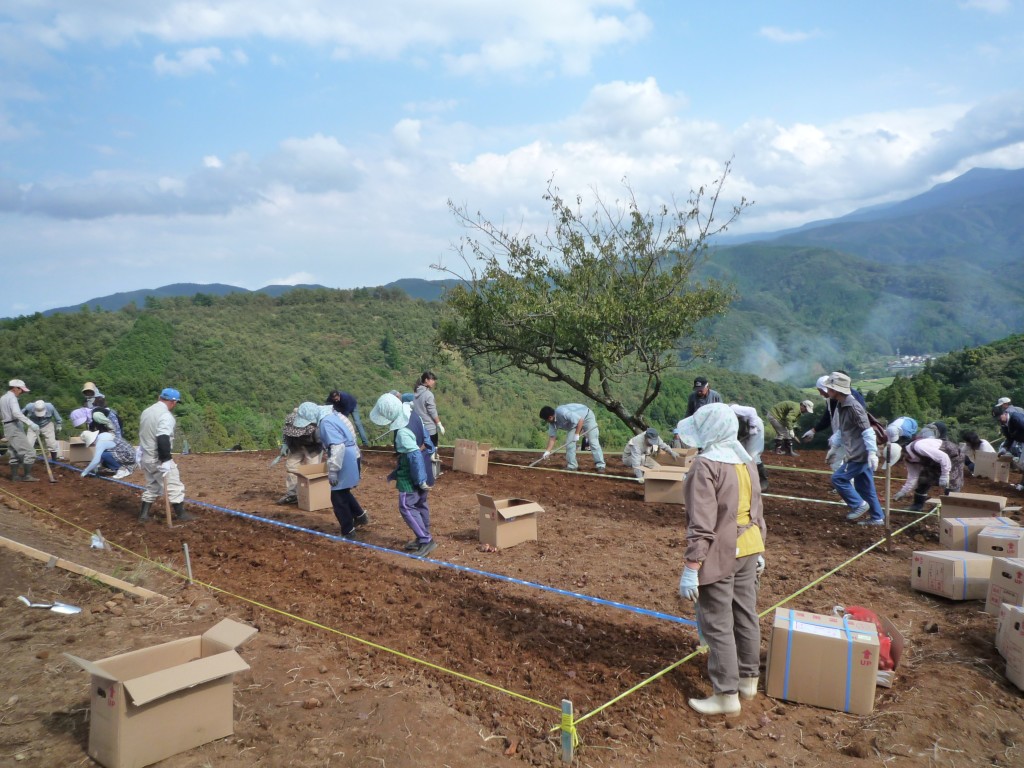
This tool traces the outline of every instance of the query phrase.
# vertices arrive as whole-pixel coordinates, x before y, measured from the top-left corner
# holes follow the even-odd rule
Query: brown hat
[[[828,388],[847,395],[851,394],[851,380],[848,375],[838,372],[833,372],[829,377],[827,384]]]

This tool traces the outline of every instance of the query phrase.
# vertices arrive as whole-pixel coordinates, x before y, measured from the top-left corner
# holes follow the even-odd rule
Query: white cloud
[[[248,55],[241,49],[237,48],[232,51],[232,57],[237,64],[243,65],[247,65],[249,61]]]
[[[993,14],[1001,14],[1011,9],[1012,5],[1012,0],[963,0],[958,4],[961,8],[969,10],[978,9]]]
[[[169,59],[162,53],[157,55],[153,62],[154,69],[159,75],[186,76],[201,72],[210,73],[214,71],[213,63],[221,60],[223,56],[219,48],[215,47],[203,47],[178,51],[175,59]]]
[[[803,42],[821,35],[819,30],[804,31],[794,30],[785,30],[781,28],[772,26],[761,27],[758,34],[763,37],[774,42],[786,44]]]
[[[216,156],[211,155],[203,157],[202,164],[206,168],[222,168],[223,164],[221,160]]]
[[[289,285],[312,284],[316,283],[316,278],[312,273],[303,271],[290,274],[286,277],[271,278],[268,283],[270,285]]]
[[[419,145],[421,140],[420,130],[421,128],[421,121],[413,119],[403,119],[396,124],[392,132],[399,146],[406,149],[413,149]]]

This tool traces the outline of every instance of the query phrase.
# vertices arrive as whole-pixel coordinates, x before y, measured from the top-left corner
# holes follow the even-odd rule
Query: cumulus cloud
[[[216,47],[203,47],[177,51],[175,59],[170,59],[161,53],[156,56],[153,63],[154,69],[159,75],[186,76],[198,73],[211,73],[215,70],[213,64],[223,58],[222,52]]]
[[[286,277],[271,278],[268,284],[273,285],[289,285],[291,286],[303,284],[312,284],[316,282],[316,278],[312,273],[303,271],[290,274]]]

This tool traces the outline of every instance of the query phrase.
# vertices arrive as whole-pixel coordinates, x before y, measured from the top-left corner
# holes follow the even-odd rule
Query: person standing
[[[286,474],[286,493],[275,502],[279,505],[296,504],[298,481],[295,472],[304,465],[321,463],[323,450],[319,437],[320,406],[310,402],[304,402],[290,413],[285,419],[282,431],[282,454],[285,458]]]
[[[570,471],[578,470],[577,453],[577,444],[583,435],[588,438],[597,473],[604,473],[606,466],[599,437],[599,431],[595,415],[591,409],[581,404],[572,403],[562,405],[556,408],[544,405],[539,414],[542,421],[548,423],[548,443],[542,459],[549,459],[556,443],[558,430],[566,430],[567,438],[565,446],[566,454],[566,469]]]
[[[679,455],[659,436],[658,430],[652,427],[630,439],[623,450],[622,461],[625,466],[632,469],[636,478],[642,483],[644,475],[643,468],[653,468],[659,466],[654,457],[659,450],[665,450],[674,458]]]
[[[695,378],[693,386],[693,390],[689,396],[688,400],[686,416],[692,416],[700,408],[711,403],[723,403],[720,393],[710,388],[709,381],[703,376]]]
[[[843,451],[839,434],[836,427],[835,418],[838,407],[836,402],[829,397],[827,384],[830,375],[823,375],[817,379],[816,386],[826,405],[817,424],[802,435],[803,442],[810,442],[818,431],[832,430],[828,443],[829,449],[826,454],[826,462],[835,472],[841,467],[844,461]],[[851,393],[866,411],[866,404],[862,394],[858,390],[851,388]],[[846,374],[842,370],[836,372]]]
[[[340,412],[341,402],[335,402],[331,412],[321,418],[318,425],[320,441],[327,456],[328,479],[331,487],[331,499],[333,511],[340,526],[343,538],[353,539],[357,528],[369,524],[369,517],[351,490],[359,485],[360,471],[355,434],[342,418]]]
[[[760,652],[760,634],[756,603],[758,581],[765,568],[764,552],[767,533],[754,462],[737,439],[738,421],[732,410],[724,404],[709,404],[684,421],[679,431],[683,443],[701,450],[691,466],[683,491],[687,520],[685,561],[679,584],[680,597],[695,603],[699,630],[708,646],[708,672],[714,690],[711,697],[687,700],[690,707],[704,715],[735,715],[741,711],[740,698],[751,700],[757,696]]]
[[[18,401],[21,394],[31,392],[22,379],[9,380],[9,390],[0,399],[0,416],[3,422],[3,432],[8,444],[8,455],[10,470],[10,479],[14,481],[37,482],[37,478],[32,477],[32,467],[36,458],[35,445],[38,425],[23,413]],[[17,472],[20,465],[22,475],[19,479]]]
[[[808,399],[799,403],[787,400],[774,404],[766,413],[767,418],[776,433],[774,453],[792,456],[798,456],[793,447],[796,438],[795,428],[801,415],[805,413],[813,413],[814,403]]]
[[[173,438],[176,422],[172,412],[181,400],[180,391],[169,387],[162,390],[157,402],[145,409],[140,416],[139,435],[142,467],[145,483],[138,522],[149,521],[151,506],[165,492],[178,521],[187,521],[194,518],[184,507],[185,488],[180,478],[178,468],[172,457]]]
[[[52,404],[40,399],[26,406],[22,411],[37,427],[52,461],[57,461],[59,452],[58,433],[63,430],[63,421],[58,411]]]
[[[734,403],[729,406],[738,419],[738,427],[737,438],[755,463],[759,480],[759,488],[762,493],[768,491],[768,479],[766,469],[762,461],[762,456],[765,445],[765,432],[763,420],[759,417],[755,408]]]
[[[851,393],[851,383],[849,375],[837,371],[830,375],[827,384],[828,397],[837,405],[833,422],[834,434],[838,434],[843,455],[843,464],[832,474],[832,484],[850,509],[845,518],[849,521],[858,521],[867,514],[868,518],[858,524],[875,526],[884,524],[884,513],[879,502],[873,476],[879,462],[876,437],[868,419],[866,410]]]
[[[414,411],[421,419],[424,429],[429,436],[435,448],[439,447],[439,437],[445,435],[445,429],[439,418],[434,392],[437,382],[436,375],[430,371],[424,371],[419,378],[414,388]]]
[[[438,546],[430,530],[430,512],[429,503],[430,477],[428,473],[429,455],[422,453],[427,441],[423,423],[412,409],[392,393],[386,393],[380,397],[371,412],[370,417],[375,424],[389,427],[392,432],[397,461],[396,468],[387,478],[396,482],[399,513],[416,538],[404,544],[404,549],[418,557],[425,557],[433,552]]]
[[[94,406],[95,397],[99,394],[99,392],[94,382],[85,382],[81,391],[84,401],[83,406],[91,410]]]

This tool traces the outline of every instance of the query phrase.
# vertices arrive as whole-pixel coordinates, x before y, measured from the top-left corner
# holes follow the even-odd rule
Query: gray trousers
[[[23,464],[30,467],[36,460],[35,446],[31,443],[21,423],[17,422],[3,425],[4,436],[8,442],[8,464],[13,465]],[[32,440],[35,440],[35,432],[32,432]]]
[[[740,678],[759,677],[760,645],[760,632],[756,604],[756,580],[757,554],[737,559],[733,574],[715,583],[700,585],[697,608],[699,628],[709,647],[708,672],[715,694],[737,692]]]

